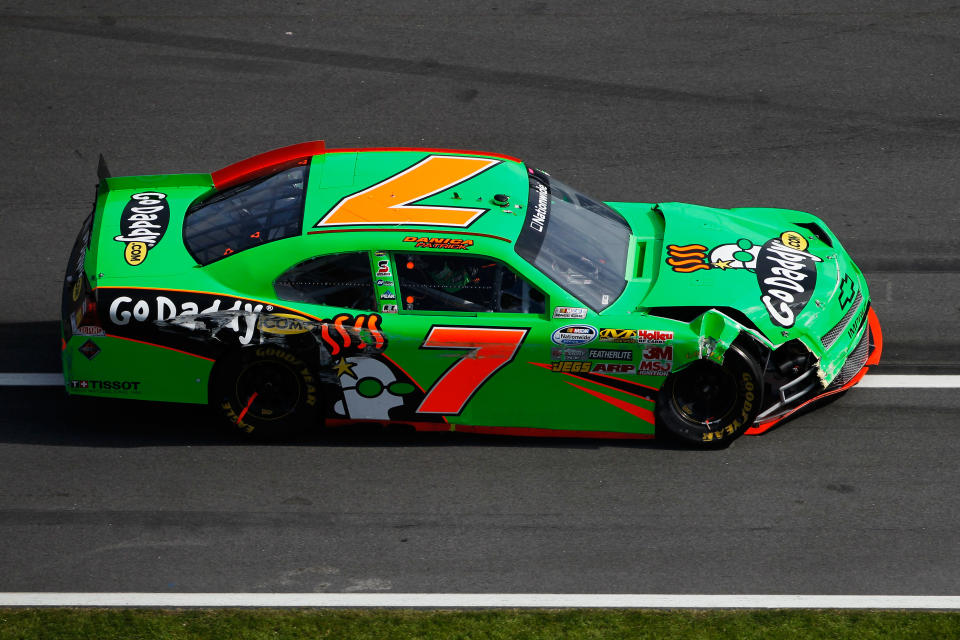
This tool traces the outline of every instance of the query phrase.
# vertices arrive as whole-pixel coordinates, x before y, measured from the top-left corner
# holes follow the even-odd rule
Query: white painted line
[[[64,386],[64,376],[60,373],[0,373],[0,386]]]
[[[823,595],[723,595],[675,594],[472,594],[416,593],[89,593],[24,592],[20,593],[0,593],[0,606],[115,607],[349,607],[528,608],[586,608],[729,609],[911,609],[960,610],[960,596]]]
[[[960,388],[960,375],[871,375],[867,374],[857,386],[863,388]]]
[[[875,374],[865,376],[861,382],[854,388],[960,388],[960,375],[894,375]],[[64,381],[63,375],[59,373],[0,373],[0,386],[64,386]]]

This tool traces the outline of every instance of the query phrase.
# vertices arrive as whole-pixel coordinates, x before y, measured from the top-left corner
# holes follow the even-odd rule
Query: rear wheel
[[[724,447],[750,427],[760,411],[762,389],[760,367],[744,352],[737,347],[732,347],[726,352],[723,366],[709,360],[699,360],[668,377],[660,392],[655,410],[657,434],[687,444],[708,448]]]
[[[210,400],[231,425],[248,435],[268,438],[292,435],[319,426],[321,421],[319,389],[312,371],[306,362],[288,351],[274,346],[259,346],[227,357],[218,362],[212,385]]]

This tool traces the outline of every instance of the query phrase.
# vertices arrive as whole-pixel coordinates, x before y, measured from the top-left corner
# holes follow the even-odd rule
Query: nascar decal
[[[552,342],[558,345],[565,346],[576,346],[588,343],[594,340],[597,336],[597,331],[593,326],[587,325],[567,325],[554,331],[551,337]]]
[[[113,240],[125,243],[124,257],[126,262],[132,266],[138,266],[144,262],[150,249],[154,247],[162,238],[169,224],[170,212],[165,193],[156,192],[142,192],[132,195],[121,215],[120,224],[120,235],[115,236]]]
[[[587,309],[585,308],[559,306],[554,308],[552,317],[555,319],[582,319],[586,318]]]
[[[415,243],[415,248],[443,249],[456,250],[467,250],[474,244],[473,240],[468,239],[406,236],[402,242]]]
[[[458,207],[417,204],[422,200],[451,188],[501,163],[501,161],[481,157],[446,155],[430,155],[412,166],[361,191],[343,198],[315,224],[314,228],[350,225],[376,225],[419,224],[454,227],[466,227],[486,212],[487,208]]]

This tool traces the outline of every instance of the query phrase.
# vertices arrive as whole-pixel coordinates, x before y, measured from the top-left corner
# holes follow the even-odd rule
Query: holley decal
[[[157,244],[164,234],[169,223],[170,211],[165,194],[157,192],[142,192],[132,195],[121,215],[120,224],[121,235],[115,236],[114,241],[126,243],[124,254],[125,261],[132,266],[138,266],[144,262],[149,250]]]

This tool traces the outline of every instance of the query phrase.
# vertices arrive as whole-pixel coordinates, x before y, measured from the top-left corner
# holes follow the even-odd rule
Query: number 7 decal
[[[430,155],[412,166],[363,190],[343,198],[324,216],[315,224],[314,228],[348,225],[419,224],[454,227],[466,227],[489,209],[479,208],[416,204],[421,200],[446,190],[479,174],[496,165],[502,161],[482,157]]]
[[[470,350],[443,373],[427,393],[416,412],[420,413],[459,415],[468,401],[495,372],[513,360],[529,329],[525,328],[509,328],[433,326],[420,348],[465,349]]]

